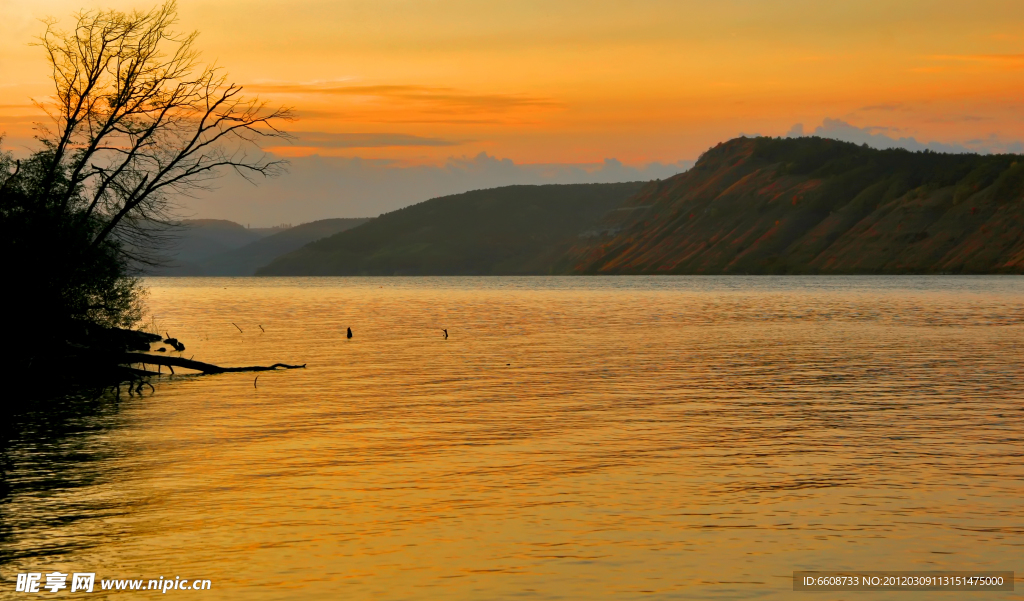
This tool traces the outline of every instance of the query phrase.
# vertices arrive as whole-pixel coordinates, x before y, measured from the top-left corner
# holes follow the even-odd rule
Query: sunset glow
[[[882,593],[871,598],[967,598],[1019,590],[1024,487],[1021,341],[1024,334],[1024,0],[0,0],[0,238],[9,290],[0,363],[12,377],[0,409],[0,586],[19,593],[209,592],[193,598],[262,601],[394,601],[720,599],[789,601],[797,591]]]
[[[250,92],[297,109],[295,146],[272,149],[287,156],[319,155],[395,159],[421,164],[484,152],[521,163],[581,163],[614,157],[626,163],[691,159],[710,146],[743,132],[782,136],[797,122],[810,132],[827,117],[891,135],[994,151],[1024,137],[1019,111],[1024,83],[1024,8],[1013,2],[904,2],[637,2],[589,1],[484,3],[455,0],[435,1],[204,3],[187,0],[180,3],[181,29],[201,31],[198,46]],[[42,50],[28,45],[41,31],[40,17],[53,16],[67,23],[83,2],[6,3],[0,30],[3,82],[0,88],[0,128],[8,133],[8,145],[27,144],[38,113],[29,102],[49,94]],[[116,2],[114,8],[149,7],[129,2]]]

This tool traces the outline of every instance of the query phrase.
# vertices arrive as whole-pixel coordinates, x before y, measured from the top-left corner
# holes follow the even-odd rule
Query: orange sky
[[[297,147],[276,150],[282,154],[404,159],[413,164],[484,152],[521,163],[594,162],[610,156],[631,164],[696,158],[705,148],[743,132],[782,135],[798,121],[810,131],[827,117],[926,142],[1024,141],[1024,3],[1017,1],[963,0],[823,2],[819,1],[725,0],[690,2],[675,0],[526,0],[483,2],[479,0],[215,1],[180,0],[181,29],[200,30],[199,47],[253,93],[296,108],[301,119],[291,127],[301,134]],[[50,90],[40,48],[27,46],[42,29],[37,19],[51,14],[68,23],[71,12],[88,7],[149,8],[149,3],[48,0],[0,0],[0,131],[8,132],[7,146],[25,144],[35,115],[28,98],[44,98]]]

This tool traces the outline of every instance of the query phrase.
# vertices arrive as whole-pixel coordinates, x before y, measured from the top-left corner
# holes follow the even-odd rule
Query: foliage
[[[107,327],[131,327],[141,316],[143,295],[138,280],[129,274],[127,257],[121,250],[119,240],[109,238],[98,244],[93,243],[96,234],[104,225],[96,216],[87,214],[87,200],[76,190],[67,191],[69,180],[66,169],[59,169],[51,187],[60,194],[45,195],[40,192],[53,155],[48,149],[16,164],[7,153],[0,158],[0,243],[3,255],[9,258],[6,276],[14,287],[5,302],[20,327],[31,326],[20,346],[52,345],[59,334],[77,322],[93,323]]]
[[[72,30],[62,30],[50,19],[39,41],[50,63],[55,90],[51,102],[37,103],[51,116],[51,124],[36,126],[42,149],[20,161],[0,152],[0,242],[10,265],[8,275],[16,290],[6,301],[22,332],[5,351],[30,365],[36,357],[52,356],[68,342],[85,342],[95,327],[131,327],[141,318],[143,290],[129,266],[154,262],[166,227],[175,221],[174,197],[203,189],[224,170],[233,170],[247,177],[276,175],[284,165],[263,155],[257,143],[263,138],[287,136],[276,124],[291,117],[287,109],[271,109],[258,99],[248,99],[215,67],[202,65],[193,44],[197,35],[175,33],[176,5],[170,2],[149,11],[94,10],[77,13]]]
[[[72,193],[86,199],[85,216],[97,215],[101,226],[92,234],[94,246],[113,236],[125,242],[120,251],[136,253],[135,259],[152,260],[146,249],[152,245],[155,232],[173,216],[173,197],[203,189],[224,170],[233,170],[245,177],[277,175],[284,164],[260,153],[258,143],[264,138],[287,137],[276,125],[292,118],[289,109],[272,109],[257,98],[245,98],[239,86],[229,82],[219,68],[202,65],[193,44],[198,34],[179,34],[172,29],[176,19],[176,4],[169,2],[148,12],[105,10],[78,13],[74,29],[65,33],[51,20],[39,42],[48,57],[55,86],[54,102],[42,105],[50,115],[54,126],[41,130],[51,161],[42,164],[39,193],[66,206]]]

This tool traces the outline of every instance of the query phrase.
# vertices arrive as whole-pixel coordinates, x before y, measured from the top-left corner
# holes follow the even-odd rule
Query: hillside
[[[174,259],[186,263],[201,262],[212,256],[238,248],[255,241],[270,234],[264,230],[252,230],[232,221],[216,219],[194,219],[181,222],[181,229],[172,231]]]
[[[200,263],[202,275],[213,276],[253,276],[257,269],[271,262],[278,257],[296,250],[311,242],[354,228],[371,220],[367,218],[336,218],[315,221],[288,228],[250,243],[240,248],[216,255]]]
[[[476,191],[433,199],[383,215],[362,226],[313,243],[274,261],[258,271],[257,275],[410,275],[539,274],[550,273],[555,260],[566,251],[578,235],[641,188],[641,183],[513,186]]]
[[[276,230],[264,229],[250,229],[232,221],[216,219],[195,219],[182,221],[179,226],[165,234],[169,238],[167,246],[163,251],[162,265],[142,269],[146,275],[178,276],[191,276],[204,275],[202,264],[211,258],[234,250],[272,234]]]
[[[1024,161],[1017,155],[978,156],[879,150],[821,138],[738,138],[707,151],[690,171],[647,186],[617,211],[612,212],[599,224],[600,235],[580,239],[559,262],[558,271],[584,274],[719,274],[820,273],[824,274],[929,273],[1024,273]]]
[[[171,239],[166,250],[162,265],[144,269],[145,275],[176,276],[250,276],[260,267],[270,262],[277,257],[295,250],[308,243],[360,225],[369,220],[364,218],[326,219],[291,227],[286,225],[272,228],[247,228],[232,221],[207,219],[182,221],[181,227],[170,232]]]

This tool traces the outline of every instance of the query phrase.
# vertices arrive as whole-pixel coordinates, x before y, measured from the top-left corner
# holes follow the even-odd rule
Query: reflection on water
[[[1022,441],[1024,277],[711,278],[489,278],[153,279],[150,305],[161,327],[187,344],[186,356],[222,364],[309,363],[305,371],[254,374],[166,378],[144,397],[96,400],[60,414],[33,412],[8,427],[3,455],[0,549],[4,588],[19,571],[95,571],[99,577],[201,577],[214,581],[204,598],[411,599],[790,598],[793,569],[1016,569],[1024,532]],[[986,598],[1015,598],[1019,593],[988,593]]]
[[[0,427],[0,463],[0,564],[19,560],[58,561],[65,554],[94,544],[106,538],[106,533],[97,531],[98,521],[127,513],[124,500],[116,498],[121,485],[110,482],[109,463],[121,452],[104,438],[104,431],[118,426],[117,404],[106,398],[94,399],[72,398],[57,406],[30,402]],[[10,571],[5,569],[3,573],[5,584]]]

